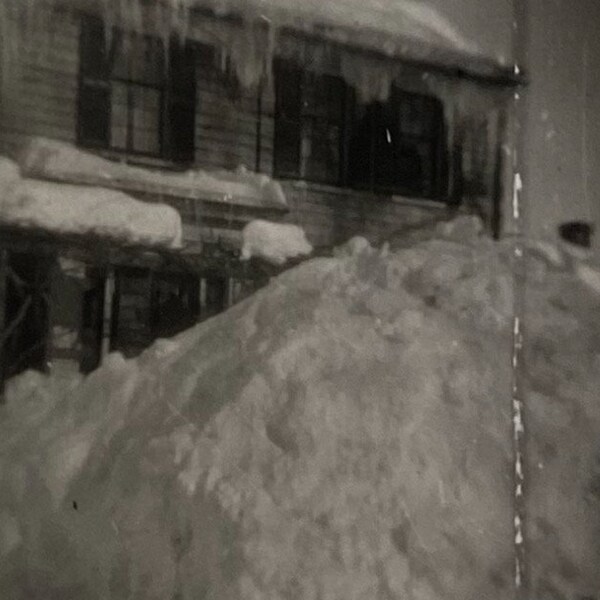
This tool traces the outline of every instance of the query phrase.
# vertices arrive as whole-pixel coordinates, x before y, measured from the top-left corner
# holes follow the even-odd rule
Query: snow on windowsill
[[[235,172],[222,170],[211,172],[194,169],[183,172],[156,170],[117,162],[77,148],[64,142],[37,137],[31,139],[22,151],[19,162],[24,175],[33,177],[84,185],[97,185],[125,190],[158,194],[250,207],[286,211],[287,202],[279,183],[266,175],[254,173],[241,167]]]
[[[164,204],[142,202],[116,190],[22,178],[17,165],[13,161],[0,157],[0,224],[28,230],[39,230],[62,235],[92,235],[128,245],[140,245],[152,247],[180,248],[182,244],[182,227],[180,215],[175,209]]]

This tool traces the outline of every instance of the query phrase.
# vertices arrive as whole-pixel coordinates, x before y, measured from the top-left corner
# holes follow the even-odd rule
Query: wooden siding
[[[291,209],[287,221],[303,227],[311,243],[318,248],[341,244],[356,235],[364,236],[373,243],[381,243],[389,236],[407,227],[444,217],[448,211],[446,205],[439,203],[407,200],[381,196],[369,193],[295,181],[283,182],[283,187]]]
[[[76,142],[79,58],[78,46],[80,23],[76,16],[62,13],[54,20],[53,31],[44,36],[40,31],[21,56],[9,97],[0,105],[0,153],[12,154],[25,136],[44,136],[71,142]],[[221,68],[218,60],[199,56],[197,66],[197,105],[195,131],[195,162],[198,167],[209,169],[235,169],[242,165],[251,170],[258,168],[263,173],[272,174],[274,125],[274,90],[266,89],[261,92],[260,103],[257,90],[245,90],[232,83],[230,78]],[[291,209],[285,220],[304,227],[311,242],[318,246],[332,246],[360,233],[377,241],[406,225],[411,225],[443,213],[445,206],[427,202],[402,202],[388,197],[302,182],[284,181],[283,186]],[[174,198],[158,198],[175,206],[182,215],[186,238],[193,242],[202,238],[229,237],[239,241],[239,233],[244,224],[256,217],[278,219],[280,215],[238,209],[213,203]],[[256,141],[260,131],[260,146]]]
[[[259,115],[259,92],[255,90],[243,90],[232,84],[216,64],[199,62],[197,70],[196,156],[197,163],[204,167],[235,169],[242,165],[253,171],[257,166],[257,137],[260,132],[260,171],[270,174],[272,169],[273,139],[274,126],[273,115],[273,99],[267,94],[261,93],[261,110]]]
[[[79,65],[78,43],[79,39],[79,23],[75,16],[62,12],[50,20],[52,24],[49,30],[33,30],[24,42],[19,54],[19,61],[13,65],[9,83],[0,106],[0,153],[12,155],[25,136],[43,136],[75,143],[76,133],[78,73]]]

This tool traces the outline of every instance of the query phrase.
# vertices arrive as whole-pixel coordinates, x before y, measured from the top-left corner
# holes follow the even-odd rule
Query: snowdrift
[[[96,598],[254,600],[390,600],[499,600],[513,598],[511,359],[513,303],[512,248],[466,233],[465,228],[446,227],[430,239],[394,252],[373,249],[363,240],[355,239],[332,257],[312,259],[274,279],[268,286],[233,309],[169,341],[160,341],[135,361],[112,355],[104,366],[75,387],[13,388],[0,420],[0,588],[5,598]],[[532,598],[561,600],[599,597],[600,520],[600,296],[578,279],[569,258],[540,246],[527,251],[524,388],[529,444],[527,450],[528,549]],[[38,396],[22,404],[25,393]]]

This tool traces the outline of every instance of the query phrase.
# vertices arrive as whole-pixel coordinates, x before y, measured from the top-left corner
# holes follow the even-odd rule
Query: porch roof
[[[39,231],[55,236],[90,236],[113,241],[120,244],[148,247],[180,248],[182,241],[182,227],[180,215],[174,208],[161,203],[145,203],[119,191],[106,188],[59,183],[23,177],[16,163],[0,156],[0,227],[32,232]]]
[[[235,171],[212,171],[192,170],[181,172],[150,169],[117,162],[77,148],[64,142],[37,137],[31,139],[22,149],[19,160],[21,170],[25,176],[73,184],[98,186],[148,194],[209,201],[215,203],[284,212],[288,210],[287,201],[279,183],[265,175],[253,173],[242,168]]]

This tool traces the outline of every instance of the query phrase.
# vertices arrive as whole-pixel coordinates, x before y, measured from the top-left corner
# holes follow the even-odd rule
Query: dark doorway
[[[96,269],[88,269],[87,276],[90,286],[83,292],[81,325],[80,338],[82,347],[80,361],[80,371],[87,374],[97,368],[100,364],[104,311],[104,299],[106,283],[106,274],[104,270]]]
[[[199,278],[195,275],[183,273],[156,273],[152,283],[152,300],[151,304],[153,337],[170,337],[190,327],[198,321],[200,310],[200,289]]]
[[[215,272],[206,274],[204,279],[205,283],[205,296],[202,308],[202,318],[204,319],[222,312],[227,308],[228,302],[228,290],[227,279]]]
[[[50,257],[24,253],[12,253],[8,255],[7,266],[5,312],[2,334],[4,341],[2,354],[1,379],[5,380],[29,369],[46,371],[48,333],[49,327],[49,308],[48,304],[51,268],[54,260]]]

